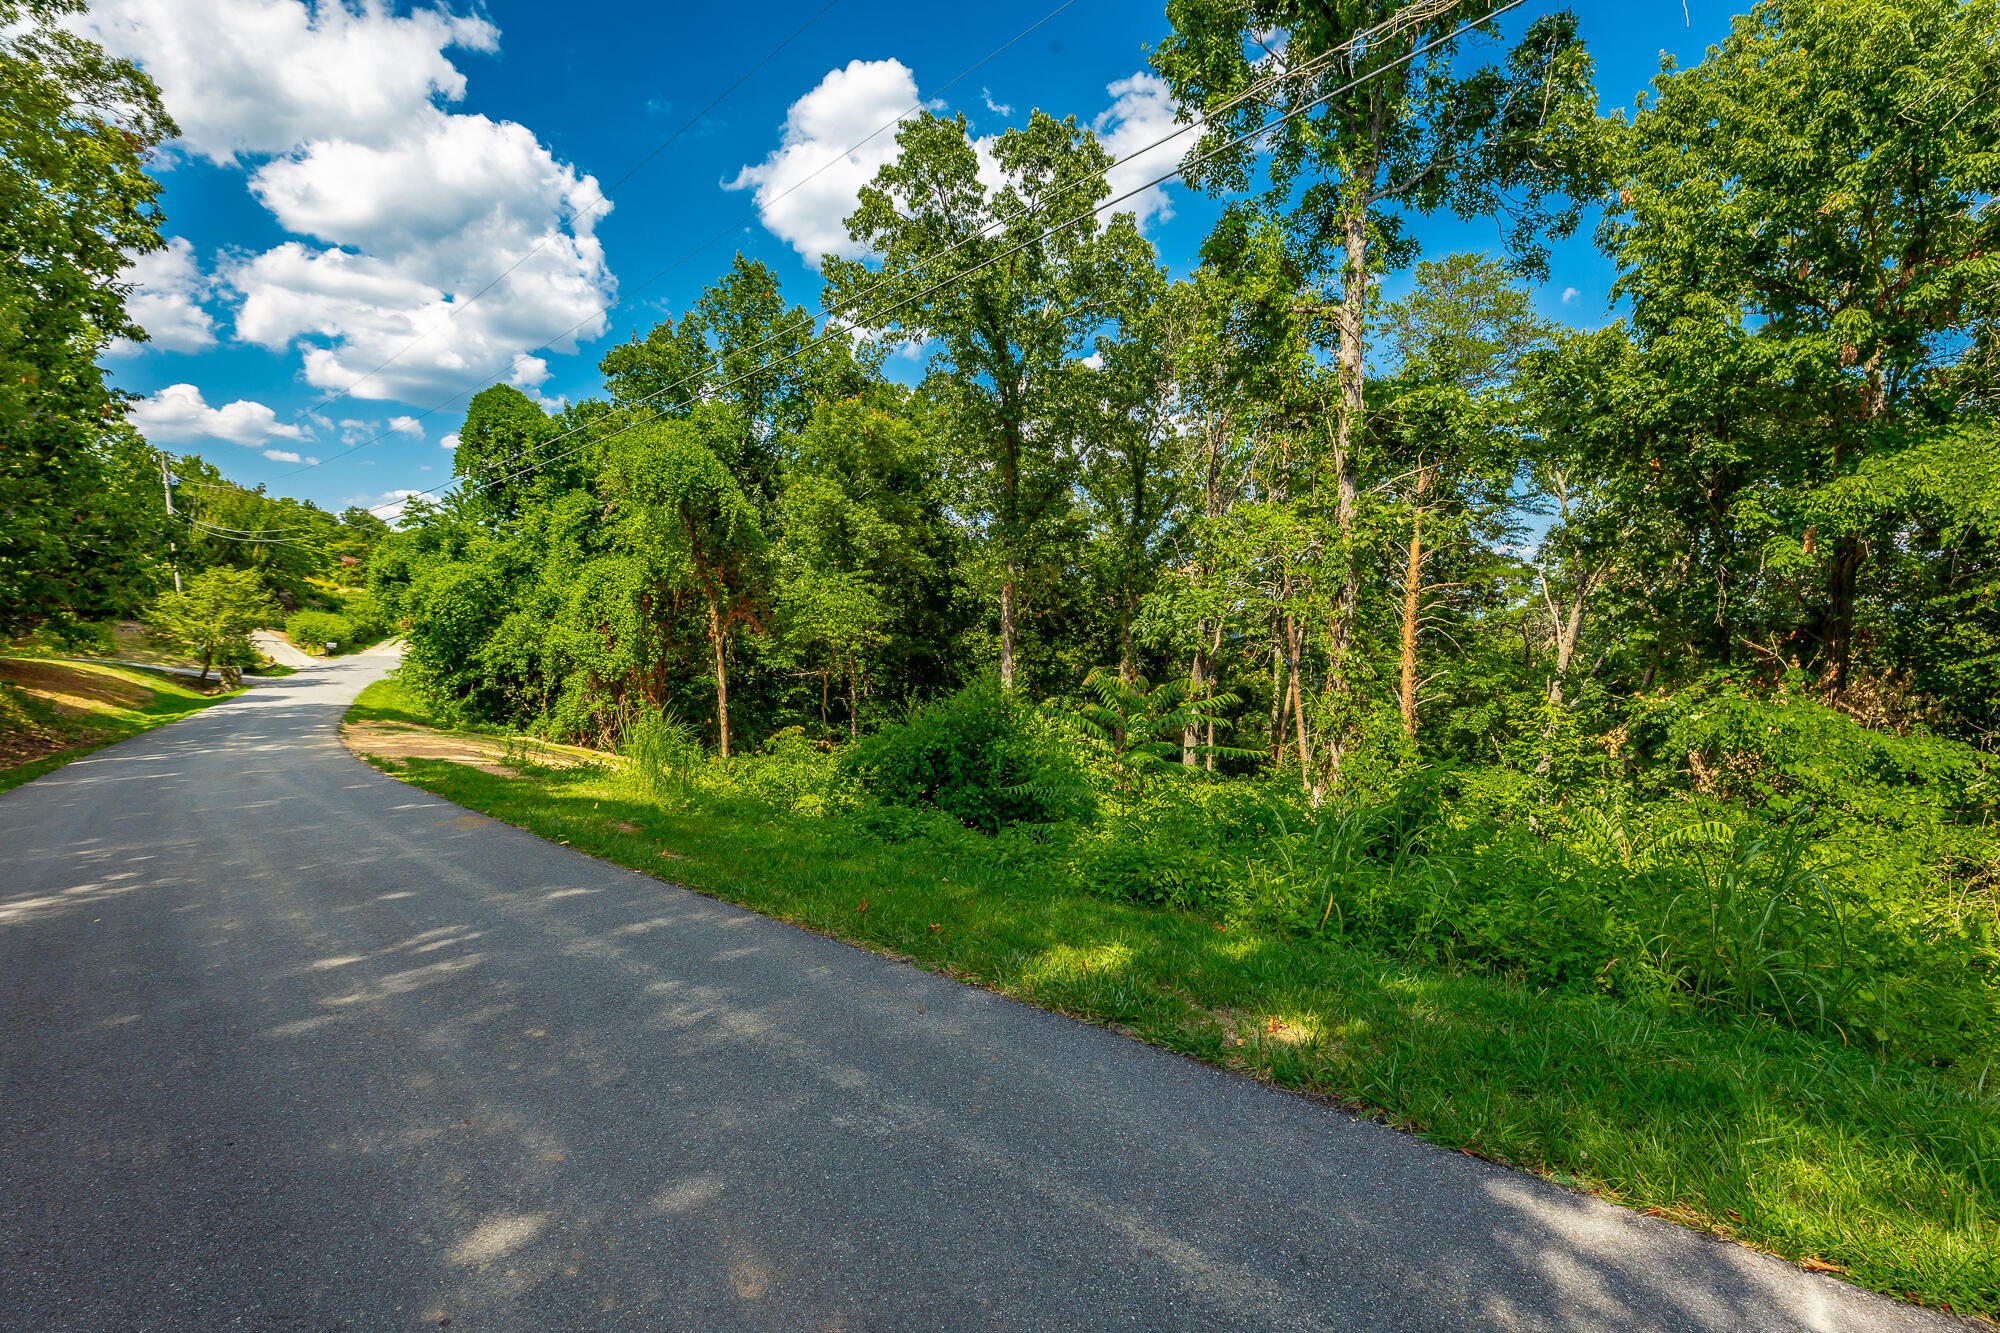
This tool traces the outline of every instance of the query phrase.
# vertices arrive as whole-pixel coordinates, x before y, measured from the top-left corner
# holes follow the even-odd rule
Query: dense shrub
[[[1073,834],[1064,866],[1093,892],[1307,934],[1323,934],[1402,956],[1511,977],[1536,987],[1601,993],[1632,1002],[1688,1006],[1780,1023],[1942,1065],[1985,1059],[2000,1032],[2000,936],[1990,880],[1955,885],[1924,859],[1924,835],[1778,821],[1754,808],[1682,797],[1639,804],[1612,792],[1609,804],[1522,804],[1521,788],[1492,781],[1490,770],[1421,770],[1375,793],[1352,788],[1314,811],[1286,784],[1240,780],[1159,782],[1138,799],[1108,800],[1096,821]]]
[[[355,637],[353,627],[345,617],[334,613],[314,610],[304,610],[295,613],[287,619],[285,626],[287,635],[295,645],[309,652],[320,653],[325,651],[325,644],[332,642],[342,649],[351,647]]]
[[[1076,841],[1072,864],[1082,882],[1097,893],[1189,909],[1239,907],[1256,894],[1255,863],[1279,854],[1290,834],[1310,827],[1309,815],[1295,789],[1285,784],[1210,779],[1201,774],[1180,775],[1170,770],[1140,793],[1120,803],[1108,803],[1091,829]]]
[[[790,727],[775,734],[759,752],[734,757],[728,766],[729,779],[738,790],[795,813],[818,815],[833,813],[852,805],[853,780],[838,751],[826,743],[811,741],[800,727]]]
[[[348,623],[349,636],[342,646],[364,646],[379,641],[387,632],[387,617],[375,598],[364,590],[342,591],[331,599],[338,604],[337,614]]]
[[[1056,725],[1033,708],[1004,693],[990,677],[952,695],[918,707],[903,720],[861,740],[845,761],[862,791],[881,802],[912,808],[932,807],[944,811],[967,826],[990,834],[1015,823],[1047,823],[1088,810],[1087,778],[1074,745],[1066,745]]]
[[[327,642],[335,643],[339,652],[353,651],[378,641],[386,631],[385,619],[377,602],[366,591],[323,591],[317,599],[323,604],[294,612],[285,622],[286,634],[296,646],[313,653],[322,653]]]
[[[1649,786],[1715,796],[1782,815],[1813,813],[1900,830],[1988,822],[2000,804],[1992,757],[1962,743],[1919,732],[1904,735],[1870,729],[1795,689],[1764,695],[1724,677],[1637,709],[1632,727],[1634,743],[1652,763],[1641,779]]]

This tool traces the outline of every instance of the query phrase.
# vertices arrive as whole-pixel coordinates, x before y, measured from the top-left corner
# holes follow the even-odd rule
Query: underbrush
[[[797,815],[839,816],[892,842],[939,839],[949,827],[983,835],[995,860],[1031,868],[1047,887],[1199,914],[1217,922],[1291,936],[1324,938],[1552,991],[1599,995],[1666,1014],[1692,1012],[1779,1026],[1984,1079],[2000,1048],[2000,846],[1985,824],[1990,791],[1984,756],[1931,738],[1878,737],[1814,703],[1794,700],[1692,708],[1658,728],[1690,765],[1578,791],[1492,769],[1413,767],[1314,807],[1288,782],[1224,778],[1172,764],[1145,771],[1091,760],[1088,740],[985,684],[929,706],[851,746],[827,746],[793,729],[726,763],[706,756],[690,730],[642,720],[628,743],[641,793],[685,803],[703,796],[745,796]],[[1756,771],[1763,800],[1716,789],[1704,743],[1736,772]],[[1759,736],[1768,742],[1754,763],[1741,757]],[[1732,738],[1713,740],[1719,715]]]

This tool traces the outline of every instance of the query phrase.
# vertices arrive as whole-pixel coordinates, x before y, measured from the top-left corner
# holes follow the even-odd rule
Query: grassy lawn
[[[671,803],[637,796],[605,768],[498,775],[447,761],[416,759],[381,766],[434,793],[580,850],[975,984],[1293,1089],[1320,1095],[1446,1146],[1510,1164],[1911,1300],[1987,1316],[2000,1314],[2000,1105],[1992,1079],[1971,1083],[1790,1031],[1674,1009],[1642,1009],[1384,958],[1327,942],[1229,927],[1195,916],[1055,889],[1007,844],[975,835],[890,844],[848,818],[798,816],[743,795],[697,789]],[[390,680],[368,687],[348,719],[422,723],[422,704]]]
[[[25,657],[0,657],[0,792],[13,788],[106,744],[190,715],[233,695],[212,681],[205,691],[186,680],[132,668]]]

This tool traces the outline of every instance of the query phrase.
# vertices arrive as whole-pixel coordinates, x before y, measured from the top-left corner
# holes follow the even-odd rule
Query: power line
[[[1171,170],[980,261],[885,308],[871,312],[859,324],[869,326],[908,305],[1099,214],[1221,154],[1247,143],[1343,94],[1414,60],[1418,56],[1452,41],[1523,4],[1526,0],[1509,0],[1483,16],[1391,60],[1362,75],[1212,149],[1180,162]],[[475,481],[490,488],[581,452],[587,448],[664,418],[667,414],[662,412],[624,426],[551,458],[540,459],[526,467],[492,479],[460,478],[403,496],[406,500],[436,493],[458,481]],[[808,352],[843,334],[835,328],[795,350],[713,387],[722,390]],[[702,372],[694,372],[636,401],[645,402],[683,386],[718,364],[712,359]],[[1351,50],[1365,41],[1374,30],[1367,30],[1334,50]],[[590,423],[584,423],[545,443],[554,443],[589,429]],[[1122,159],[1127,162],[1158,145],[1161,140]],[[868,291],[878,290],[887,280],[872,285]],[[773,335],[755,346],[763,346],[779,335]],[[1223,108],[1241,103],[1242,95]],[[972,235],[981,235],[991,222]],[[958,248],[957,243],[938,257]],[[823,316],[831,313],[830,309],[819,312]]]
[[[926,106],[926,102],[943,94],[1073,6],[1079,0],[1064,0],[1044,15],[929,92],[912,105],[832,156],[827,161],[769,201],[776,204]],[[634,286],[622,287],[616,299],[544,341],[545,346],[569,336],[617,308],[760,216],[763,204],[750,209],[705,240]],[[390,428],[350,447],[274,478],[281,481],[359,451],[400,433]],[[421,421],[483,387],[500,381],[489,376],[414,414],[412,421]]]
[[[280,537],[265,537],[236,535],[229,531],[214,529],[183,513],[173,515],[184,520],[194,532],[213,539],[244,544],[278,546],[309,550],[314,549],[306,543]]]
[[[608,187],[600,187],[597,199],[571,212],[571,221],[608,202],[607,190],[622,185],[700,122],[722,102],[803,34],[841,0],[829,0],[819,9],[663,141],[659,142]],[[296,426],[299,422],[350,396],[357,387],[379,374],[436,331],[435,327],[408,340],[385,360],[332,395],[299,411],[291,424]],[[551,244],[560,233],[560,216],[557,229],[548,233],[508,267],[465,299],[453,302],[440,328],[451,323],[465,310]]]

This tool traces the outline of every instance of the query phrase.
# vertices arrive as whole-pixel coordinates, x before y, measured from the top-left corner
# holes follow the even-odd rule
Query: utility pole
[[[162,450],[159,455],[166,512],[170,520],[176,515],[173,506],[167,453]],[[172,536],[170,525],[169,537],[170,565],[172,569],[176,593],[183,591],[177,559],[177,548]]]

